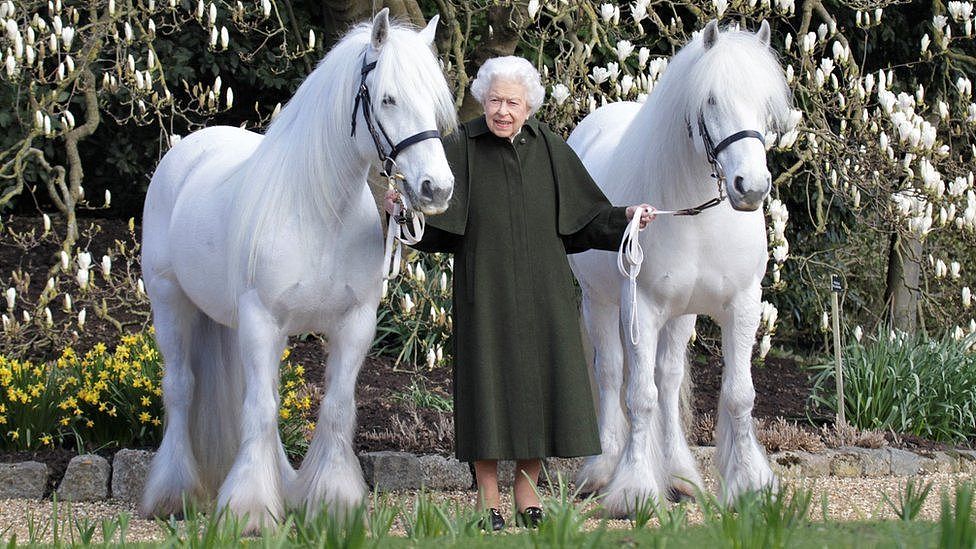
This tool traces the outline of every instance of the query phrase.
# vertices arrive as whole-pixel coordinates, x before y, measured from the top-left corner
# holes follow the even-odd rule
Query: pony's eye
[[[388,95],[384,95],[382,100],[382,104],[385,105],[391,106],[396,105],[396,101],[394,97]]]
[[[717,103],[715,97],[716,96],[710,95],[707,100],[707,103],[711,106],[717,105],[715,104]]]

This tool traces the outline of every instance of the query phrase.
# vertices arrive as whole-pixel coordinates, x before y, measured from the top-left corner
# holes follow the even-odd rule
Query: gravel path
[[[786,485],[812,490],[811,519],[822,520],[821,498],[826,494],[828,514],[831,520],[845,521],[896,518],[884,501],[884,493],[895,500],[908,480],[903,477],[863,478],[845,478],[830,477],[783,480]],[[21,544],[29,540],[29,520],[43,526],[34,529],[45,532],[35,541],[48,541],[52,539],[51,518],[54,507],[50,501],[18,500],[0,500],[0,539],[7,540],[14,534]],[[59,503],[58,512],[62,540],[79,539],[70,526],[72,519],[87,518],[94,523],[126,513],[135,517],[135,507],[111,499],[107,502],[76,504]],[[933,487],[921,513],[923,520],[937,520],[940,510],[940,494],[944,491],[952,491],[959,482],[973,482],[973,475],[940,473],[916,478],[922,482],[932,481]],[[164,528],[152,521],[133,518],[130,522],[126,541],[144,541],[159,540],[166,537]],[[475,493],[470,491],[432,493],[434,501],[455,503],[466,506],[474,506]],[[392,495],[409,507],[416,496],[416,492],[406,492]],[[701,522],[702,514],[697,505],[691,505],[689,517],[692,524]],[[630,528],[630,522],[623,520],[608,521],[609,528]],[[511,499],[503,495],[502,507],[506,516],[510,515]],[[717,483],[712,479],[706,479],[707,488],[714,493]],[[404,535],[399,519],[392,534]],[[591,518],[586,527],[597,528],[601,521]],[[96,534],[95,541],[101,540],[101,536]]]

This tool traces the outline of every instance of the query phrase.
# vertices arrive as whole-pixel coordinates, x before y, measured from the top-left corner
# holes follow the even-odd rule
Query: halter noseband
[[[715,145],[706,125],[703,112],[699,110],[698,121],[699,134],[701,135],[707,159],[713,170],[712,176],[716,179],[719,196],[697,206],[680,210],[674,213],[675,216],[696,216],[705,210],[718,205],[726,198],[724,187],[726,179],[725,172],[718,158],[718,154],[735,142],[747,138],[756,138],[765,146],[765,140],[763,134],[754,130],[742,130],[730,135]],[[689,138],[693,136],[690,122],[687,123]]]
[[[377,151],[378,156],[382,166],[381,175],[391,179],[395,177],[404,178],[399,172],[395,159],[403,150],[412,145],[427,139],[438,139],[442,136],[438,130],[427,130],[410,136],[395,144],[378,119],[374,121],[372,104],[369,89],[366,82],[367,75],[376,67],[377,62],[366,63],[366,56],[364,52],[361,73],[361,80],[352,113],[351,128],[351,136],[355,136],[357,119],[357,111],[361,108],[363,116]],[[381,134],[386,143],[387,147],[383,145],[380,138]],[[389,147],[389,154],[384,150]]]

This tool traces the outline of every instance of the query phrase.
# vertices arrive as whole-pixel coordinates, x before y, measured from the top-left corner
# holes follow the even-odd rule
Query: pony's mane
[[[352,28],[321,61],[275,118],[255,152],[226,183],[230,185],[231,216],[228,237],[229,276],[237,278],[228,282],[233,286],[253,281],[256,258],[257,235],[266,234],[278,220],[295,215],[304,227],[314,217],[341,224],[343,212],[335,204],[346,203],[365,185],[368,169],[350,135],[354,104],[360,80],[363,58],[369,48],[372,23],[363,23]],[[386,44],[380,49],[376,67],[370,77],[370,91],[375,102],[385,94],[393,94],[411,110],[434,109],[437,124],[442,133],[453,131],[458,123],[453,99],[432,49],[412,27],[391,21]],[[356,133],[368,131],[360,120]]]
[[[765,128],[741,128],[765,131],[785,131],[792,102],[792,97],[779,61],[773,51],[757,39],[754,33],[736,30],[724,30],[711,48],[705,49],[701,32],[672,58],[657,84],[621,139],[620,147],[621,157],[639,159],[640,169],[634,170],[632,165],[619,171],[620,196],[643,201],[648,195],[647,186],[667,181],[688,181],[698,176],[703,168],[687,136],[689,121],[695,129],[698,114],[713,94],[719,100],[714,108],[732,110],[737,105],[753,105],[762,109],[766,123]],[[655,136],[649,145],[648,137]]]

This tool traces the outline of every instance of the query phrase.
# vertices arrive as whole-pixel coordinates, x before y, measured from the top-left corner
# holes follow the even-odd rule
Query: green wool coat
[[[455,354],[454,379],[456,456],[462,461],[592,455],[601,452],[590,383],[582,347],[573,280],[566,254],[593,248],[616,250],[627,224],[625,208],[612,207],[568,145],[541,122],[529,118],[513,141],[492,135],[483,116],[460,126],[458,131],[444,139],[444,147],[455,177],[455,191],[446,213],[428,218],[424,239],[414,247],[422,250],[454,253],[453,305]]]

